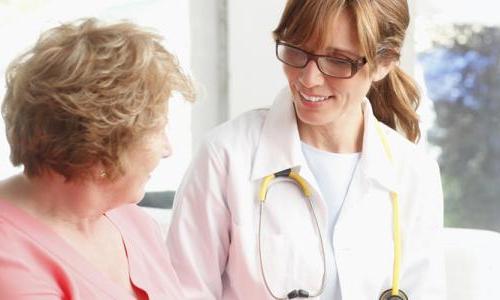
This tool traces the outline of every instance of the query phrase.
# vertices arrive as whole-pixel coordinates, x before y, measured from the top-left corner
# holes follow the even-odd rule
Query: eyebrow
[[[361,55],[357,54],[353,51],[345,49],[330,47],[328,47],[325,49],[327,53],[332,54],[336,54],[338,53],[346,55],[350,58],[358,58],[362,57]]]

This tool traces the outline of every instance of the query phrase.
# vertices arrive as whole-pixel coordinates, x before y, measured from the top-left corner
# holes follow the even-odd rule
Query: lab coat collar
[[[251,180],[259,179],[271,174],[290,168],[297,168],[306,163],[303,157],[300,141],[295,112],[289,88],[284,88],[277,96],[266,117],[261,134],[252,168]]]
[[[279,93],[269,111],[264,122],[252,168],[251,179],[254,180],[262,178],[266,176],[289,168],[294,168],[300,170],[301,166],[306,166],[306,161],[303,155],[294,106],[291,98],[291,94],[289,88],[285,88]],[[386,188],[392,191],[396,191],[396,178],[395,169],[385,152],[382,141],[377,132],[376,124],[377,120],[373,114],[370,102],[365,98],[362,104],[364,115],[364,129],[362,153],[358,168],[366,176],[373,179]],[[385,125],[380,124],[382,128]]]
[[[394,160],[395,150],[391,143],[386,125],[378,121],[374,115],[369,101],[366,97],[362,103],[364,115],[364,128],[362,152],[361,158],[359,164],[361,169],[367,177],[372,179],[384,187],[391,191],[397,192],[397,180],[395,164],[389,157],[384,148],[383,140],[377,131],[377,127],[379,125],[385,139],[386,139],[389,144]]]

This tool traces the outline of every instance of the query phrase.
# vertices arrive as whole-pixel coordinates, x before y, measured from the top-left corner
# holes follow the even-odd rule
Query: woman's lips
[[[322,105],[327,101],[333,98],[330,96],[310,95],[299,91],[298,93],[302,104],[306,106],[307,107],[317,107]]]
[[[310,102],[319,102],[327,100],[331,97],[329,96],[325,96],[313,95],[309,95],[299,91],[300,96],[304,99],[303,100]]]

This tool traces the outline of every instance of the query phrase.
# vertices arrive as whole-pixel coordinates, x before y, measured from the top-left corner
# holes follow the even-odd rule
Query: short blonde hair
[[[124,154],[132,143],[137,142],[148,131],[161,125],[165,121],[169,98],[174,90],[182,93],[186,99],[192,100],[194,96],[191,83],[181,70],[175,57],[162,46],[160,36],[127,22],[106,25],[95,19],[86,19],[58,26],[43,33],[34,47],[14,60],[9,66],[6,73],[7,89],[2,106],[2,114],[5,120],[7,137],[11,150],[10,159],[15,166],[23,165],[25,174],[30,177],[40,175],[46,170],[56,171],[68,179],[89,179],[88,169],[101,163],[110,179],[123,174]]]

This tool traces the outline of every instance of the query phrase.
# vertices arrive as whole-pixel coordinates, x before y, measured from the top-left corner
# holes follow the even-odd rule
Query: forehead
[[[333,16],[326,22],[327,24],[326,29],[320,30],[315,30],[311,36],[300,45],[306,49],[314,52],[329,53],[343,53],[347,55],[362,56],[360,52],[360,48],[357,30],[355,26],[355,20],[352,14],[347,10],[342,10],[339,14]],[[320,24],[315,25],[320,27]]]

